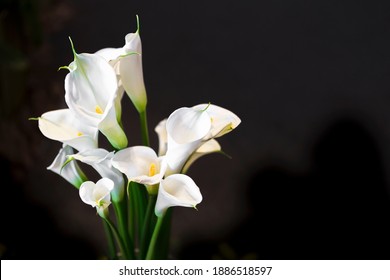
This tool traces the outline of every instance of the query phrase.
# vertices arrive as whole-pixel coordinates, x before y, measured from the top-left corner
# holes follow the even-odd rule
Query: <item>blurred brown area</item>
[[[11,259],[100,259],[106,250],[103,232],[99,219],[90,207],[81,203],[76,190],[57,175],[46,170],[62,145],[41,136],[36,122],[27,119],[51,110],[65,108],[63,83],[66,71],[57,71],[58,67],[69,64],[72,59],[68,36],[72,36],[77,52],[94,52],[102,48],[123,46],[125,34],[136,30],[135,15],[140,15],[145,81],[149,99],[148,108],[150,132],[153,148],[157,148],[157,138],[153,131],[155,125],[177,108],[210,102],[232,110],[243,120],[238,129],[220,139],[224,151],[232,156],[231,160],[219,155],[211,155],[194,164],[189,173],[201,189],[204,199],[197,211],[182,208],[173,210],[172,258],[199,259],[219,258],[300,259],[390,259],[390,245],[389,232],[385,226],[390,217],[390,109],[390,3],[378,0],[366,2],[340,1],[189,1],[17,0],[1,0],[0,5],[0,154],[2,178],[2,212],[5,218],[0,231],[0,257]],[[130,145],[140,144],[137,115],[126,97],[123,101],[123,122],[129,136]]]

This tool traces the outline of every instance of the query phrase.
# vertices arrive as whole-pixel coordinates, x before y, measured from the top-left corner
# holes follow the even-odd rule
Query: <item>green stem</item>
[[[109,226],[117,242],[119,249],[121,253],[122,258],[127,259],[131,259],[131,257],[128,250],[126,250],[126,246],[125,246],[121,236],[120,235],[114,224],[106,217],[107,218],[103,218],[105,221]]]
[[[130,198],[130,204],[131,202],[130,208],[132,220],[130,226],[130,231],[132,234],[133,241],[134,243],[134,247],[137,248],[138,240],[138,230],[137,230],[139,226],[139,210],[140,212],[139,205],[139,200],[137,194],[137,185],[133,182],[129,182],[128,185],[128,195]]]
[[[145,194],[146,190],[145,186],[139,184],[134,182],[129,182],[128,187],[128,192],[130,199],[130,208],[132,220],[130,224],[130,228],[129,230],[132,234],[133,239],[135,248],[139,248],[140,241],[142,234],[142,226],[144,223],[146,207],[146,198]]]
[[[137,197],[138,207],[138,231],[139,239],[142,235],[142,227],[144,223],[147,207],[147,202],[146,187],[143,185],[136,183],[135,186],[135,192]]]
[[[164,215],[164,220],[160,230],[160,232],[155,250],[154,257],[156,259],[165,260],[163,259],[168,259],[169,255],[170,237],[172,214],[174,207],[169,207],[166,211]]]
[[[117,202],[113,202],[114,209],[116,214],[118,226],[119,228],[119,232],[122,238],[125,247],[131,257],[134,258],[134,249],[132,243],[130,235],[129,237],[128,229],[127,208],[126,210],[127,204],[126,197],[124,197],[124,198]]]
[[[151,239],[146,257],[146,260],[152,260],[154,256],[154,253],[156,245],[160,230],[164,220],[164,216],[160,217],[158,217],[156,225],[154,229],[153,234]]]
[[[140,259],[144,259],[146,254],[147,246],[147,245],[150,240],[151,233],[150,230],[151,225],[152,217],[154,214],[154,209],[157,198],[157,195],[149,195],[148,202],[148,204],[144,221],[140,240]]]
[[[141,134],[142,140],[142,144],[145,146],[149,146],[149,139],[148,124],[147,119],[146,108],[144,111],[139,113],[140,118]]]
[[[136,236],[135,232],[136,226],[136,216],[135,199],[131,190],[130,189],[130,182],[129,182],[127,187],[128,205],[128,229],[130,236],[134,243],[134,247],[135,246]]]
[[[108,255],[109,259],[115,259],[117,258],[116,253],[116,249],[113,232],[107,222],[103,219],[103,224],[104,230],[106,234],[108,245]]]

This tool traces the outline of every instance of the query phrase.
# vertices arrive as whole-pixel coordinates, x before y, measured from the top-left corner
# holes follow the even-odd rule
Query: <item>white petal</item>
[[[124,49],[126,53],[135,52],[141,54],[142,54],[142,44],[139,32],[134,32],[136,33],[130,33],[125,36],[125,46],[122,48]]]
[[[221,150],[221,147],[218,142],[214,139],[211,139],[201,145],[189,158],[185,164],[182,170],[183,173],[186,173],[191,165],[198,159],[203,156],[212,153],[217,152]]]
[[[126,92],[130,98],[139,113],[145,110],[147,103],[147,97],[143,77],[142,63],[141,59],[139,55],[129,55],[121,59],[119,66],[119,70],[121,78],[121,82]]]
[[[91,207],[95,207],[97,206],[95,201],[93,198],[93,193],[95,185],[96,184],[91,181],[86,181],[88,182],[85,182],[80,186],[79,195],[81,199],[84,203],[93,206]]]
[[[124,94],[124,90],[122,85],[121,84],[119,73],[119,63],[121,56],[126,54],[123,48],[105,48],[100,50],[95,53],[103,57],[113,68],[117,76],[118,83],[117,98],[115,98],[115,108],[118,122],[120,121],[121,117],[121,101]]]
[[[80,152],[76,154],[72,155],[73,158],[82,162],[90,165],[100,163],[107,158],[107,157],[110,153],[106,150],[101,148],[97,149],[91,149]]]
[[[122,48],[104,48],[94,53],[102,56],[108,63],[109,61],[112,66],[114,65],[110,62],[115,62],[121,56],[126,54],[125,50]]]
[[[216,105],[210,104],[206,111],[209,115],[211,119],[211,128],[210,132],[207,136],[208,139],[213,138],[219,137],[229,132],[237,127],[241,122],[240,118],[236,115],[230,111],[226,109]],[[200,104],[193,107],[195,109],[200,110],[209,104]]]
[[[98,135],[98,131],[95,127],[88,126],[78,120],[69,109],[61,109],[44,113],[39,119],[39,128],[44,135],[50,139],[59,141],[64,143],[80,151],[87,149],[93,148],[97,148]]]
[[[165,155],[167,150],[167,144],[168,138],[167,134],[166,125],[167,119],[163,119],[165,120],[160,121],[158,125],[155,128],[155,132],[157,133],[159,141],[159,150],[158,155],[161,156]]]
[[[138,112],[142,112],[146,109],[147,99],[146,91],[144,83],[143,74],[142,59],[141,54],[130,54],[120,59],[119,70],[121,82],[126,92],[130,98],[136,108]]]
[[[179,144],[174,141],[168,134],[168,147],[166,155],[167,167],[166,175],[169,175],[177,173],[182,173],[182,169],[184,165],[187,161],[190,156],[197,150],[202,143],[201,139],[191,142],[183,144]]]
[[[105,135],[111,144],[111,145],[117,149],[122,149],[126,147],[128,143],[127,137],[122,128],[119,124],[118,121],[118,116],[116,113],[115,105],[120,105],[116,101],[112,105],[112,106],[107,108],[108,112],[107,113],[98,125],[99,130],[101,131],[103,135]]]
[[[96,187],[95,194],[97,198],[106,197],[114,188],[114,182],[108,178],[102,178],[96,183]]]
[[[166,165],[162,158],[157,157],[157,156],[153,149],[145,146],[136,146],[127,148],[117,152],[114,156],[112,160],[112,165],[127,176],[128,180],[148,185],[153,185],[159,183],[165,173]],[[150,171],[152,164],[155,172],[155,174],[151,175]]]
[[[175,206],[190,207],[194,207],[202,201],[202,196],[198,187],[193,180],[189,177],[185,175],[181,174],[177,174],[166,177],[168,178],[162,180],[159,187],[159,191],[155,208],[155,212],[158,217],[161,217],[169,207]]]
[[[88,179],[86,177],[78,165],[77,162],[73,161],[69,162],[64,168],[63,165],[67,160],[67,156],[73,154],[73,150],[70,146],[64,145],[65,146],[61,149],[53,162],[47,169],[59,175],[77,188],[79,188],[82,183]]]
[[[119,124],[121,122],[122,108],[121,102],[124,94],[124,91],[123,86],[119,86],[117,92],[117,97],[115,99],[114,103],[116,115],[116,117]]]
[[[205,108],[200,109],[186,108],[182,108],[178,109],[171,114],[168,119],[166,127],[168,135],[178,144],[184,144],[196,141],[202,139],[209,131],[211,127],[211,121],[209,116],[204,109],[208,106],[203,107]]]

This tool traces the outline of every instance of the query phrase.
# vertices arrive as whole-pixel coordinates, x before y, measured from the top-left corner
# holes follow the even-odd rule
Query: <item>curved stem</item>
[[[117,221],[119,229],[119,232],[121,236],[124,243],[125,249],[130,253],[128,253],[131,258],[134,258],[134,250],[132,242],[128,232],[128,228],[127,209],[126,210],[127,206],[126,198],[123,199],[117,202],[113,202],[114,209],[117,217]]]
[[[103,218],[110,228],[116,240],[123,258],[126,259],[130,259],[130,256],[128,251],[127,251],[122,239],[122,237],[121,237],[113,223],[107,218]]]
[[[146,260],[152,260],[154,256],[154,253],[156,244],[159,234],[162,224],[163,224],[164,216],[158,218],[156,225],[154,229],[153,234],[151,239],[146,257]]]
[[[108,245],[108,250],[109,258],[111,259],[115,259],[117,258],[116,253],[116,247],[115,245],[113,233],[110,227],[107,222],[103,219],[102,222],[107,239]]]

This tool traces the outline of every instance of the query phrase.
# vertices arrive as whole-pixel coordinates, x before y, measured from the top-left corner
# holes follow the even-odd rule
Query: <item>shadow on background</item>
[[[336,122],[325,131],[314,148],[312,166],[307,174],[294,174],[278,166],[269,166],[257,171],[248,183],[248,198],[251,214],[229,234],[227,240],[205,240],[191,244],[180,253],[179,258],[188,259],[202,259],[219,258],[236,259],[246,258],[269,259],[390,259],[390,230],[387,225],[390,218],[390,200],[385,183],[381,156],[374,141],[364,127],[354,120],[344,119]]]

